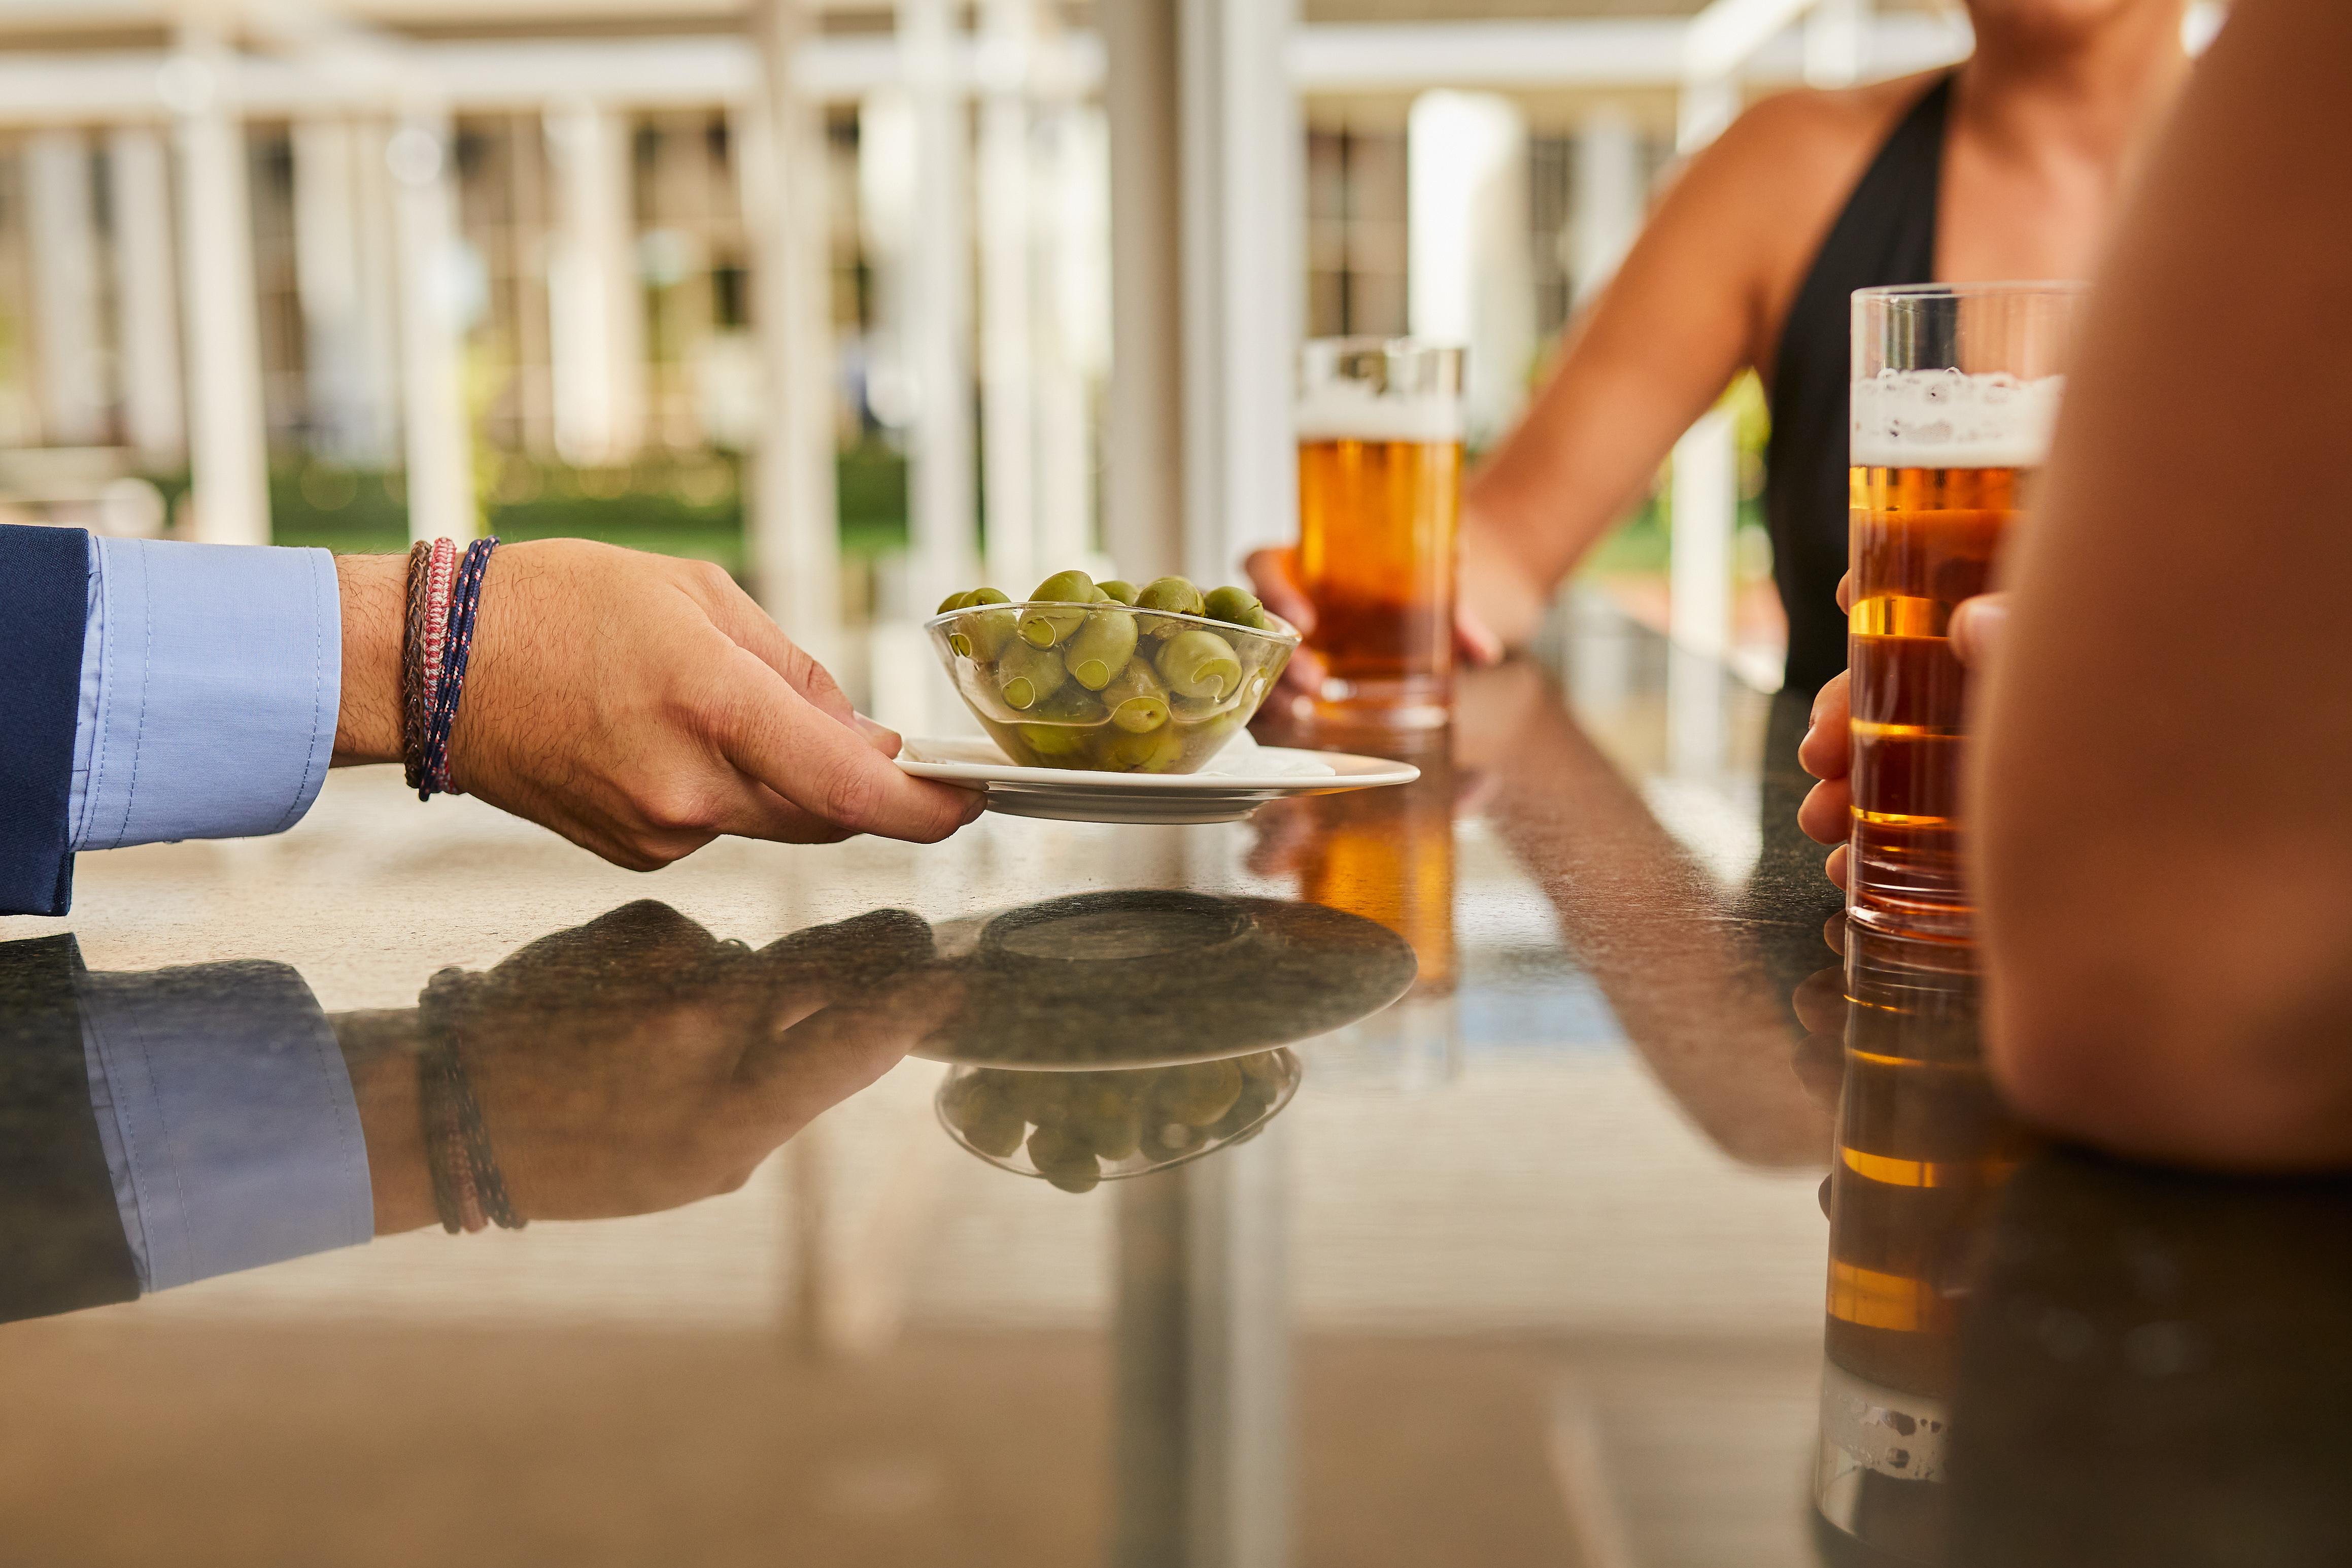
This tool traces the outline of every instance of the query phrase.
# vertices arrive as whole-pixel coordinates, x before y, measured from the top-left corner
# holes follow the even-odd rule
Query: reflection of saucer
[[[1376,922],[1318,905],[1150,889],[1075,895],[1006,912],[987,922],[970,955],[959,963],[967,991],[962,1009],[916,1048],[919,1056],[954,1063],[1055,1069],[1117,1068],[1214,1060],[1255,1053],[1338,1029],[1391,1005],[1410,987],[1418,968],[1405,941]]]

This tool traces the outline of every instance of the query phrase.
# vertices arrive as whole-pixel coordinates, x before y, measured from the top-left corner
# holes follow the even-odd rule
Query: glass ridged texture
[[[1463,452],[1462,349],[1375,338],[1311,341],[1301,353],[1297,406],[1301,588],[1316,609],[1308,644],[1321,656],[1328,674],[1315,695],[1318,711],[1349,721],[1430,727],[1446,721],[1452,696],[1455,566]]]
[[[1998,554],[2029,503],[2032,476],[2045,455],[2080,289],[2068,284],[1991,284],[1860,290],[1854,297],[1850,521],[1853,794],[1849,911],[1856,921],[1884,932],[1956,941],[1970,937],[1973,913],[1961,869],[1960,782],[1969,679],[1948,638],[1952,612],[1966,599],[1989,591]]]

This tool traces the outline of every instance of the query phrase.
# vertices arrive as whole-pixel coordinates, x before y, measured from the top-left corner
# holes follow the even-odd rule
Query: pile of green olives
[[[1025,765],[1123,772],[1190,773],[1205,763],[1253,714],[1287,660],[1296,637],[1244,588],[1227,586],[1204,594],[1181,575],[1159,578],[1142,587],[1072,570],[1048,577],[1025,602],[1015,604],[997,589],[984,587],[948,596],[938,614],[955,616],[934,629],[956,660],[958,688],[1010,759]]]
[[[951,1078],[941,1089],[939,1104],[944,1119],[972,1149],[1004,1161],[1024,1147],[1038,1173],[1061,1189],[1079,1194],[1096,1187],[1106,1174],[1139,1174],[1252,1131],[1283,1099],[1297,1072],[1295,1059],[1279,1048],[1234,1059],[1154,1068],[1069,1072],[976,1068]]]

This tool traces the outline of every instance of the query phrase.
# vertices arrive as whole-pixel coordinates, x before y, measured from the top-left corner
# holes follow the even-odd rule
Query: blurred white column
[[[37,359],[38,402],[47,444],[86,447],[104,442],[108,433],[108,401],[104,368],[93,175],[89,141],[79,130],[48,130],[36,132],[24,142],[25,211],[33,298],[32,323]]]
[[[395,436],[396,307],[392,300],[388,210],[389,198],[383,131],[373,124],[340,120],[297,121],[292,133],[295,256],[298,294],[305,328],[305,372],[314,451],[352,464],[382,464],[391,460]]]
[[[1296,538],[1296,457],[1292,412],[1293,368],[1303,304],[1303,143],[1297,96],[1287,72],[1287,51],[1297,22],[1295,0],[1181,0],[1176,58],[1179,94],[1185,552],[1188,574],[1203,584],[1230,580],[1248,550]]]
[[[175,113],[184,245],[184,314],[188,325],[188,404],[194,535],[209,542],[266,544],[270,541],[267,444],[247,193],[247,151],[242,122],[224,98],[222,46],[209,35],[191,29],[164,69],[163,92]]]
[[[1579,127],[1574,153],[1571,278],[1575,303],[1580,307],[1597,295],[1613,275],[1640,232],[1646,214],[1646,192],[1642,175],[1640,139],[1631,116],[1615,105],[1602,105],[1587,115]]]
[[[1496,94],[1433,90],[1415,98],[1408,119],[1408,321],[1413,336],[1467,348],[1465,409],[1471,440],[1478,444],[1498,437],[1517,422],[1537,343],[1525,114],[1514,100]]]
[[[1676,443],[1672,459],[1669,632],[1677,647],[1704,656],[1719,657],[1730,647],[1732,546],[1737,513],[1736,426],[1729,414],[1718,405],[1701,417]],[[1686,157],[1701,150],[1736,118],[1740,105],[1739,67],[1748,52],[1802,8],[1808,0],[1714,0],[1686,28],[1685,76],[1678,110],[1677,153]]]
[[[548,264],[551,375],[556,447],[566,462],[593,466],[627,462],[646,439],[646,406],[644,305],[638,282],[632,148],[627,121],[610,108],[576,100],[548,109],[543,121],[554,183],[555,227]]]
[[[980,270],[980,307],[982,472],[987,580],[1018,598],[1045,574],[1069,564],[1057,558],[1045,565],[1038,535],[1036,455],[1036,344],[1032,306],[1034,242],[1031,80],[1038,25],[1036,0],[985,0],[980,12],[985,89],[979,107],[975,217]]]
[[[1809,86],[1832,89],[1852,85],[1864,72],[1871,19],[1871,0],[1816,0],[1805,19],[1803,36],[1803,78]]]
[[[394,190],[394,224],[400,289],[406,493],[411,540],[470,539],[480,530],[473,487],[471,426],[465,398],[460,294],[463,278],[457,248],[454,155],[450,123],[446,111],[412,110],[403,114],[385,148]]]
[[[750,112],[737,119],[743,208],[751,243],[754,325],[762,370],[763,399],[750,484],[749,543],[753,585],[763,606],[805,649],[828,665],[839,658],[840,560],[835,460],[835,355],[830,295],[830,208],[823,109],[794,85],[794,63],[816,20],[811,0],[764,0],[751,17],[761,61],[761,92]]]
[[[157,131],[143,126],[117,128],[108,142],[116,332],[124,438],[147,466],[170,468],[184,458],[186,444],[169,162],[164,142]]]
[[[1096,533],[1096,458],[1091,434],[1091,390],[1108,373],[1110,360],[1109,189],[1107,135],[1102,110],[1073,98],[1048,110],[1041,130],[1039,188],[1044,196],[1041,331],[1036,376],[1038,554],[1044,563],[1078,561],[1093,554]],[[1107,552],[1121,572],[1142,570],[1114,552]]]
[[[978,583],[972,395],[972,260],[969,111],[954,73],[955,7],[949,0],[898,0],[898,44],[913,131],[913,236],[905,258],[905,352],[913,405],[909,438],[909,556],[908,590],[912,609],[925,614],[941,596]]]
[[[1105,546],[1120,569],[1138,581],[1185,570],[1183,291],[1178,256],[1183,226],[1183,188],[1180,174],[1180,98],[1176,70],[1181,0],[1121,0],[1097,12],[1106,51],[1102,101],[1107,114],[1112,353],[1107,403]]]

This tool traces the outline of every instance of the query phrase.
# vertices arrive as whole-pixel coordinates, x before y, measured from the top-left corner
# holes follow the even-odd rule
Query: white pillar
[[[1678,647],[1704,656],[1720,657],[1730,646],[1732,558],[1738,493],[1736,427],[1730,414],[1718,405],[1697,421],[1676,443],[1673,458],[1671,498],[1669,634]],[[1676,151],[1686,156],[1699,150],[1728,125],[1739,108],[1737,60],[1686,78],[1681,92]],[[1712,6],[1702,16],[1720,14]]]
[[[1694,653],[1719,657],[1729,648],[1731,623],[1732,543],[1737,511],[1738,484],[1734,421],[1728,410],[1718,406],[1701,417],[1677,443],[1673,456],[1670,554],[1670,630],[1675,642]]]
[[[830,305],[830,200],[822,107],[797,90],[793,65],[816,20],[809,0],[766,0],[752,15],[762,66],[763,92],[753,111],[743,117],[739,167],[753,274],[753,319],[763,374],[763,397],[747,508],[750,558],[756,590],[762,605],[805,649],[829,665],[839,658],[840,563],[835,457],[833,330]]]
[[[1641,144],[1633,119],[1621,108],[1605,104],[1587,115],[1579,128],[1575,147],[1571,278],[1575,301],[1580,307],[1595,296],[1613,274],[1640,232],[1646,213],[1646,194],[1641,170]]]
[[[551,374],[557,452],[568,462],[593,466],[625,462],[634,457],[645,440],[646,416],[644,310],[636,261],[632,146],[627,121],[609,108],[578,100],[549,109],[544,121],[554,184],[555,226],[548,265]]]
[[[1467,348],[1465,406],[1471,439],[1476,444],[1498,437],[1517,423],[1537,342],[1525,114],[1516,102],[1500,95],[1434,89],[1416,97],[1408,119],[1408,318],[1413,336]]]
[[[470,539],[479,531],[473,486],[470,422],[464,394],[454,158],[446,112],[413,110],[404,113],[387,143],[386,155],[394,189],[394,226],[400,289],[406,490],[411,540]]]
[[[47,444],[85,447],[103,443],[108,434],[108,403],[101,349],[102,335],[92,170],[88,140],[79,130],[47,130],[29,136],[24,144],[25,204],[33,300],[33,336],[36,349],[38,402]]]
[[[1816,0],[1803,24],[1803,77],[1808,85],[1818,88],[1838,88],[1852,85],[1864,69],[1872,6],[1871,0]]]
[[[1176,58],[1181,0],[1124,0],[1098,11],[1106,54],[1102,100],[1107,112],[1112,346],[1108,406],[1105,541],[1108,552],[1137,581],[1185,570],[1184,505],[1183,295],[1179,256],[1183,214]]]
[[[953,78],[954,8],[947,0],[898,0],[897,21],[901,66],[913,122],[915,233],[906,258],[906,355],[914,405],[909,447],[910,550],[908,588],[914,608],[924,612],[948,593],[978,583],[971,398],[972,254],[969,190],[971,169],[966,102]]]
[[[1044,575],[1072,563],[1043,557],[1038,538],[1034,330],[1033,325],[1031,75],[1037,25],[1035,0],[985,0],[980,14],[988,85],[980,105],[975,216],[979,252],[982,434],[987,579],[1018,598]]]
[[[1039,155],[1043,170],[1038,184],[1045,207],[1042,325],[1036,375],[1038,555],[1045,563],[1079,561],[1092,553],[1096,533],[1096,458],[1092,441],[1091,391],[1108,372],[1110,359],[1109,190],[1107,136],[1102,111],[1090,104],[1069,100],[1046,114]],[[1143,566],[1108,550],[1120,571],[1139,572]]]
[[[164,90],[176,114],[184,247],[184,312],[188,324],[188,403],[194,533],[202,542],[256,544],[268,543],[268,458],[247,183],[247,153],[242,122],[224,98],[222,49],[215,39],[192,31],[165,69]]]
[[[1181,202],[1183,436],[1185,555],[1190,575],[1202,583],[1229,581],[1247,551],[1296,536],[1296,459],[1291,405],[1303,285],[1302,134],[1286,59],[1297,20],[1295,0],[1181,0],[1177,52]]]
[[[381,461],[388,455],[387,394],[380,358],[392,345],[371,340],[384,334],[368,321],[369,300],[362,275],[362,203],[369,195],[383,199],[382,181],[371,191],[362,184],[362,163],[383,159],[382,132],[341,119],[298,121],[292,132],[294,238],[298,296],[305,328],[306,383],[313,451],[346,462]]]
[[[143,463],[158,468],[173,467],[185,457],[186,439],[168,154],[162,135],[148,126],[117,128],[110,136],[108,149],[116,331],[123,437]]]

